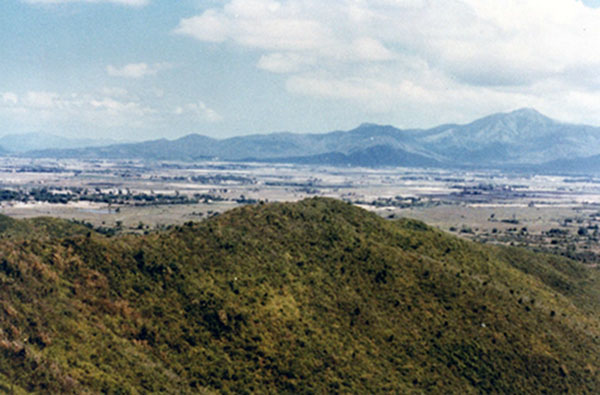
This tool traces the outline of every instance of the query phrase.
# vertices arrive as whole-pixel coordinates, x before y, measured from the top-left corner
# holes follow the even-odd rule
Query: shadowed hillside
[[[28,232],[16,231],[0,242],[0,390],[44,392],[146,392],[195,393],[228,392],[318,393],[433,392],[476,393],[482,392],[525,393],[551,392],[594,393],[599,391],[600,333],[600,288],[598,271],[560,257],[536,254],[520,249],[485,246],[458,239],[411,220],[387,221],[343,202],[317,198],[294,203],[246,206],[205,221],[142,236],[108,237],[52,220],[37,220],[35,225],[3,218],[0,224],[3,233],[30,226]]]

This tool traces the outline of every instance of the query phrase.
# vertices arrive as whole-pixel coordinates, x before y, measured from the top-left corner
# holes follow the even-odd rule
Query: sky
[[[316,133],[351,129],[365,122],[393,125],[400,128],[426,128],[445,123],[465,123],[492,113],[531,107],[555,119],[600,126],[600,0],[196,0],[2,0],[0,4],[0,135],[41,131],[62,136],[125,140],[172,139],[194,132],[217,138],[272,132]]]

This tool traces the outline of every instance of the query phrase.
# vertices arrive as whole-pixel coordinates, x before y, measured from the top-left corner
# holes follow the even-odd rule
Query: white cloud
[[[257,66],[261,69],[275,73],[290,73],[299,71],[307,66],[314,65],[315,61],[313,58],[309,58],[296,53],[270,53],[262,56],[259,60]]]
[[[216,42],[232,41],[243,46],[260,49],[275,50],[317,50],[332,43],[332,32],[310,13],[306,13],[302,2],[290,2],[283,4],[270,0],[233,0],[224,6],[222,10],[210,9],[198,16],[182,20],[174,32],[191,36],[201,41]],[[303,10],[295,10],[298,4]]]
[[[216,11],[212,10],[208,10],[202,15],[182,20],[176,30],[177,33],[189,35],[201,41],[216,42],[221,42],[225,41],[228,35],[228,21],[224,16],[218,15]]]
[[[97,99],[92,99],[88,102],[92,109],[104,111],[108,114],[112,115],[127,114],[133,116],[143,116],[152,111],[148,108],[143,107],[139,103],[130,101],[121,101],[108,97]]]
[[[128,6],[139,7],[149,4],[149,0],[21,0],[26,3],[35,4],[53,4],[80,3],[110,3]]]
[[[157,111],[136,100],[119,99],[114,97],[90,94],[84,94],[70,93],[62,94],[54,92],[40,91],[30,91],[19,95],[9,92],[0,93],[3,99],[0,103],[0,115],[11,120],[11,123],[19,124],[29,128],[48,127],[53,127],[57,125],[72,124],[82,125],[92,130],[99,128],[120,126],[135,127],[140,127],[149,122]]]
[[[301,0],[282,2],[270,0],[231,0],[221,8],[210,9],[198,16],[181,20],[175,31],[203,41],[216,42],[230,41],[241,46],[258,49],[268,61],[283,53],[289,59],[295,56],[316,58],[322,61],[333,59],[344,62],[367,62],[392,60],[395,52],[414,54],[449,74],[475,84],[525,84],[550,75],[558,75],[583,64],[592,67],[600,66],[600,52],[591,50],[600,38],[600,11],[591,9],[576,1],[560,0],[508,0],[504,2],[473,0],[450,0],[442,2],[380,0],[376,1],[340,0],[325,3],[317,0]],[[274,67],[275,72],[281,72],[279,67]]]
[[[132,63],[120,67],[116,67],[112,65],[108,65],[106,68],[107,73],[111,76],[115,77],[132,78],[137,79],[157,74],[159,71],[170,67],[170,64],[166,63],[158,63],[150,65],[146,63]]]
[[[174,125],[192,126],[200,122],[209,123],[219,122],[223,119],[221,115],[202,101],[193,102],[175,108],[166,100],[159,104],[156,99],[157,92],[151,88],[143,95],[134,95],[121,88],[103,87],[88,93],[36,91],[29,91],[18,93],[0,91],[0,123],[14,130],[43,130],[61,134],[75,133],[79,131],[88,134],[100,134],[117,138],[130,138],[135,135],[148,137],[148,131],[164,136],[165,131]]]
[[[222,120],[222,116],[214,110],[209,108],[204,102],[200,101],[195,103],[189,103],[183,106],[178,106],[173,110],[173,114],[179,116],[190,115],[203,121],[212,122],[217,122]]]
[[[32,108],[41,109],[53,109],[64,108],[67,103],[65,99],[60,97],[57,93],[52,92],[40,91],[29,91],[23,98],[23,102],[24,106]]]
[[[3,103],[7,104],[11,104],[13,105],[18,103],[18,97],[15,93],[11,92],[3,92],[1,98],[2,96],[2,99]]]
[[[101,89],[101,93],[106,96],[111,97],[115,97],[122,98],[126,97],[130,94],[129,93],[126,89],[118,87],[105,87]]]
[[[316,78],[310,77],[294,76],[288,80],[287,86],[290,91],[314,96],[347,99],[370,101],[372,102],[382,98],[387,98],[395,100],[402,98],[429,104],[435,101],[436,97],[430,88],[426,88],[418,85],[409,80],[393,81],[383,81],[379,79],[372,79],[350,78],[345,79],[327,78]]]
[[[362,37],[357,39],[352,43],[353,51],[358,55],[359,59],[366,61],[378,61],[389,60],[394,57],[391,51],[386,48],[382,43],[372,38]]]
[[[460,102],[469,102],[473,106],[462,112],[468,116],[480,116],[485,102],[493,103],[492,111],[531,105],[560,113],[561,100],[581,101],[585,110],[598,111],[600,100],[600,51],[595,50],[600,39],[600,9],[593,9],[576,0],[455,0],[439,1],[417,0],[302,0],[286,1],[264,0],[229,0],[196,16],[181,20],[175,32],[206,42],[232,44],[253,50],[259,55],[256,67],[270,72],[289,75],[285,86],[292,93],[334,100],[346,99],[382,111],[399,111],[397,103],[412,105],[436,104],[451,117]]]

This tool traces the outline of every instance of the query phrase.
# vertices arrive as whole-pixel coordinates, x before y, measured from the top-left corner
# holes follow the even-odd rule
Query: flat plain
[[[560,175],[499,172],[495,170],[455,170],[408,168],[379,168],[333,167],[233,162],[148,162],[142,161],[72,160],[5,158],[0,161],[0,213],[17,218],[52,216],[78,221],[100,230],[118,232],[144,232],[190,221],[198,221],[244,204],[273,201],[294,201],[313,196],[338,198],[375,212],[386,218],[414,218],[466,238],[487,242],[526,246],[573,257],[592,265],[596,264],[600,251],[597,245],[600,222],[600,177],[569,174]]]

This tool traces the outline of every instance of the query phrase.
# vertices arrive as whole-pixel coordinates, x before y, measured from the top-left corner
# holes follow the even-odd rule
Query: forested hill
[[[598,393],[600,389],[600,287],[598,271],[556,256],[538,255],[521,249],[495,247],[464,241],[412,220],[387,221],[354,206],[331,199],[316,198],[293,203],[246,206],[199,223],[191,223],[148,235],[106,236],[57,220],[15,221],[3,219],[0,240],[0,391],[55,393],[149,393],[407,393],[411,392],[462,393],[496,392],[505,393]]]

